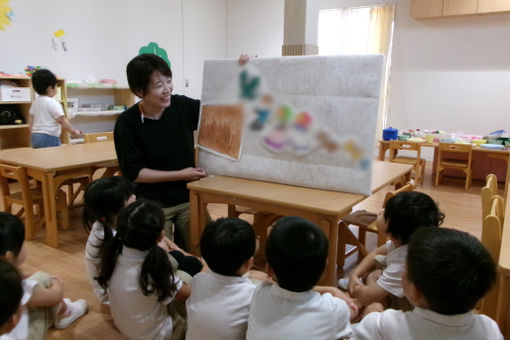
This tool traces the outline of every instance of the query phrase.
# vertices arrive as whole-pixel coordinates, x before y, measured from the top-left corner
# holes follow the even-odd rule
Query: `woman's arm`
[[[155,169],[144,168],[139,171],[138,176],[135,180],[135,182],[144,183],[155,183],[171,181],[192,181],[204,178],[207,174],[203,169],[199,168],[188,167],[184,169],[172,171],[154,170]]]

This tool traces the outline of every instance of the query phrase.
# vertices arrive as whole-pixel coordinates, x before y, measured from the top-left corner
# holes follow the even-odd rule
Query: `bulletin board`
[[[370,195],[373,150],[381,84],[383,57],[379,55],[344,55],[340,56],[307,56],[252,59],[241,67],[233,60],[213,60],[205,61],[200,119],[197,140],[199,151],[198,165],[212,175],[223,175],[367,195]]]

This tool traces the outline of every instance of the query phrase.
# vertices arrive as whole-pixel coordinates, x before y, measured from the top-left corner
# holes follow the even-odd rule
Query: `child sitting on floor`
[[[7,340],[12,339],[7,335],[18,323],[21,316],[23,291],[21,275],[13,265],[6,261],[0,260],[0,336],[0,340]]]
[[[319,292],[313,290],[325,268],[328,251],[328,241],[326,236],[320,228],[311,222],[300,217],[288,216],[277,221],[269,235],[266,246],[267,268],[269,276],[273,276],[277,284],[262,283],[255,291],[249,312],[247,340],[278,339],[307,339],[330,340],[346,338],[351,335],[350,318],[357,316],[357,310],[350,300],[336,288],[319,287]]]
[[[200,245],[201,253],[211,271],[197,274],[191,282],[191,289],[192,293],[186,304],[188,319],[188,330],[186,336],[186,340],[199,340],[203,339],[216,340],[238,340],[245,339],[248,319],[248,311],[256,285],[247,278],[242,276],[248,273],[253,265],[256,241],[253,229],[248,222],[238,218],[221,218],[208,224],[201,237]]]
[[[380,302],[385,307],[406,310],[413,309],[404,296],[402,284],[402,278],[407,250],[407,245],[412,234],[420,227],[438,227],[444,219],[444,214],[440,212],[437,205],[430,196],[423,193],[414,191],[415,192],[401,192],[388,201],[385,208],[379,214],[377,220],[377,228],[384,230],[388,235],[390,240],[384,245],[375,249],[367,255],[352,273],[349,280],[341,279],[338,284],[343,289],[348,288],[350,294],[365,306],[375,302]],[[380,255],[385,255],[383,270],[374,270],[376,265],[376,258]]]
[[[170,304],[174,299],[185,301],[190,294],[189,287],[175,274],[167,252],[157,244],[164,238],[164,217],[162,209],[154,203],[144,200],[138,200],[122,210],[118,218],[117,231],[114,237],[106,242],[101,256],[100,269],[97,279],[102,288],[106,290],[114,323],[123,335],[131,339],[184,339],[186,324],[183,318],[177,315],[174,304]]]
[[[9,334],[10,338],[35,340],[46,338],[47,329],[51,327],[58,329],[63,329],[68,327],[77,319],[87,312],[87,302],[81,299],[73,302],[63,296],[63,279],[42,272],[38,272],[23,280],[23,312],[19,323]],[[24,241],[25,235],[24,225],[19,218],[8,213],[0,212],[0,259],[5,260],[19,268],[26,258],[26,250]]]
[[[496,323],[485,315],[479,315],[472,312],[478,300],[488,292],[495,280],[496,272],[495,265],[490,255],[483,245],[474,237],[464,232],[445,228],[421,228],[412,235],[409,245],[406,269],[403,278],[404,291],[407,298],[415,307],[413,311],[406,312],[389,309],[381,313],[370,313],[360,323],[353,326],[353,338],[360,340],[375,340],[412,339],[416,340],[445,339],[453,340],[476,339],[502,340],[503,338]]]

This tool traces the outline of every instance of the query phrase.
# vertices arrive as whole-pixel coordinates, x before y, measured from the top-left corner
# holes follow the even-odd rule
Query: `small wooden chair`
[[[393,162],[413,165],[414,173],[415,185],[423,184],[426,163],[425,159],[421,158],[421,143],[417,142],[400,141],[394,140],[390,140],[390,151],[389,160]],[[411,151],[415,154],[415,158],[407,154],[404,156],[398,156],[398,151]]]
[[[490,212],[491,206],[491,200],[493,196],[498,194],[498,186],[497,179],[496,175],[492,174],[488,174],[486,177],[486,184],[481,190],[482,212],[482,222]]]
[[[343,266],[346,258],[358,251],[362,257],[366,256],[369,252],[366,248],[366,232],[372,232],[377,234],[377,245],[378,247],[382,245],[386,242],[386,235],[383,231],[378,229],[376,225],[377,214],[369,212],[365,210],[358,210],[345,217],[339,224],[339,237],[338,241],[337,266]],[[389,200],[401,192],[413,191],[414,187],[412,183],[408,183],[403,186],[395,190],[386,193],[382,207],[384,208]],[[354,225],[358,226],[358,237],[349,229],[349,225]],[[354,247],[348,251],[346,251],[346,244],[354,245]]]
[[[95,172],[100,169],[105,169],[105,170],[101,177],[110,177],[116,174],[116,173],[120,173],[120,169],[117,163],[106,162],[104,163],[96,164],[93,168],[91,175],[91,178],[93,178]],[[113,132],[101,132],[99,133],[90,133],[84,135],[84,143],[93,143],[107,141],[113,141],[114,136]]]
[[[502,197],[498,195],[494,195],[491,200],[491,205],[490,212],[483,221],[481,241],[488,250],[496,264],[499,262],[500,251],[502,239],[502,228],[505,216],[504,217],[505,208],[504,201]],[[480,312],[494,319],[495,319],[498,302],[499,294],[500,279],[498,274],[494,285],[481,301]]]
[[[443,177],[442,171],[446,169],[456,169],[464,172],[466,176],[465,189],[467,191],[471,185],[472,177],[472,144],[440,143],[438,147],[437,169],[436,170],[435,187],[442,181]],[[459,158],[451,154],[452,152],[456,155],[465,156],[464,158]]]
[[[9,213],[12,213],[12,206],[16,204],[22,207],[15,215],[21,218],[24,215],[25,233],[25,240],[31,240],[37,231],[42,225],[44,221],[42,213],[44,211],[43,206],[43,200],[41,187],[31,187],[28,180],[26,169],[22,167],[4,164],[0,164],[0,185],[2,192],[4,210]],[[60,213],[61,225],[64,230],[69,227],[69,218],[66,200],[66,194],[60,189],[57,194],[57,211]],[[21,190],[17,191],[11,191],[9,180],[16,180]],[[34,214],[34,205],[38,205],[39,216]]]

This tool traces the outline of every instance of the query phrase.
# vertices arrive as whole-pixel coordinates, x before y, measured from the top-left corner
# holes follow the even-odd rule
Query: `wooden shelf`
[[[18,104],[30,104],[33,102],[29,101],[0,101],[0,105]]]
[[[0,130],[17,129],[23,128],[27,128],[30,126],[27,124],[17,124],[13,125],[0,125]]]
[[[103,111],[84,111],[72,112],[68,112],[68,115],[71,116],[95,116],[110,115],[114,115],[122,113],[125,110],[105,110]]]

